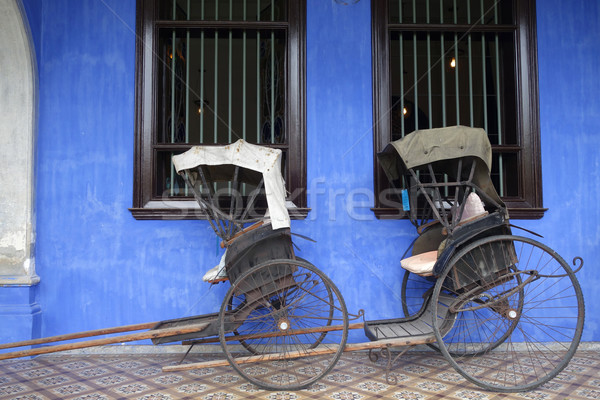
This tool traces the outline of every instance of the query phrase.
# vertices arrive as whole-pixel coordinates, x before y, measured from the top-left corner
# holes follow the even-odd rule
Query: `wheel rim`
[[[433,328],[441,351],[453,366],[467,379],[489,390],[508,392],[530,390],[552,379],[566,366],[573,355],[580,340],[583,327],[584,311],[583,299],[580,287],[570,267],[556,253],[546,246],[529,238],[510,236],[496,236],[480,240],[465,247],[455,255],[439,278],[434,290],[434,315],[443,315],[444,307],[456,311],[445,313],[456,320],[450,322],[440,318],[434,319]],[[460,289],[456,287],[476,280],[472,285]]]
[[[309,263],[302,260],[274,260],[262,264],[243,274],[230,288],[221,307],[220,319],[221,323],[220,341],[228,361],[240,375],[260,387],[272,390],[297,390],[311,385],[331,370],[341,355],[347,338],[348,320],[346,307],[339,291],[325,275]],[[326,354],[313,355],[317,352],[330,351]],[[246,363],[248,356],[253,356],[251,363]],[[330,330],[334,324],[339,330]]]
[[[435,280],[417,275],[406,270],[405,270],[402,282],[401,293],[402,307],[405,317],[413,316],[419,312],[423,305],[427,297],[427,293],[435,286]]]

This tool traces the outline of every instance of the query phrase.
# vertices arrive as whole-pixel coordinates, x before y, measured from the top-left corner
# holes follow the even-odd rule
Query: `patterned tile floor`
[[[600,351],[579,351],[565,370],[553,380],[536,391],[516,394],[500,394],[481,391],[452,370],[442,357],[432,352],[411,352],[403,355],[392,370],[399,383],[391,385],[386,382],[382,361],[370,363],[367,353],[360,352],[344,354],[332,372],[308,389],[295,392],[273,392],[261,390],[248,383],[229,367],[212,368],[173,373],[163,373],[160,367],[177,363],[182,355],[172,354],[62,355],[43,356],[29,360],[0,361],[0,399],[63,399],[67,400],[136,399],[193,399],[216,400],[257,399],[273,400],[320,399],[350,400],[383,398],[403,400],[452,399],[488,400],[499,399],[600,399]],[[191,354],[186,361],[193,362],[217,357],[211,355]]]

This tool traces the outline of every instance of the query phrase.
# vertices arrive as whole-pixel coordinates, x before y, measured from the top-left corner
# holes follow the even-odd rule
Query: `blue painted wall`
[[[214,235],[206,221],[135,221],[127,209],[132,205],[135,39],[135,0],[22,0],[29,17],[37,53],[40,87],[37,181],[37,269],[40,276],[39,301],[43,311],[43,336],[217,311],[227,286],[211,287],[200,280],[205,270],[217,264],[220,256]],[[372,134],[370,5],[368,0],[347,7],[328,0],[307,0],[307,132],[309,205],[313,210],[306,221],[293,221],[292,230],[316,238],[317,244],[299,241],[303,256],[325,271],[340,288],[351,312],[364,307],[370,319],[399,316],[400,256],[415,233],[408,221],[377,221],[372,215]],[[544,241],[569,259],[578,254],[588,261],[580,276],[588,309],[598,301],[599,275],[596,265],[600,227],[597,200],[600,196],[599,147],[600,79],[596,66],[600,63],[600,11],[595,1],[538,1],[538,32],[544,199],[548,211],[542,220],[518,222],[545,235]],[[588,311],[584,340],[600,341],[600,316]],[[364,340],[358,332],[352,339]]]
[[[598,252],[600,248],[600,237],[598,200],[600,195],[600,97],[600,79],[597,66],[600,60],[600,4],[595,1],[582,0],[571,2],[551,1],[538,1],[538,44],[542,146],[542,170],[544,186],[544,205],[550,209],[541,221],[532,222],[529,226],[534,227],[546,236],[545,243],[554,248],[568,260],[575,255],[581,255],[588,263],[577,276],[582,285],[587,309],[583,340],[600,340],[600,316],[594,307],[600,300],[600,272],[598,268]]]

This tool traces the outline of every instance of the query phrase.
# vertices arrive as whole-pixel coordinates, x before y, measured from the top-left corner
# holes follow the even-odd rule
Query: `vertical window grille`
[[[389,29],[391,112],[391,140],[396,140],[415,130],[456,125],[464,125],[484,128],[493,144],[500,145],[507,143],[515,145],[514,137],[506,137],[505,132],[514,132],[514,108],[515,102],[514,93],[501,91],[506,87],[505,83],[514,82],[514,64],[511,60],[514,49],[513,39],[515,28],[512,19],[511,2],[491,0],[390,0]],[[505,178],[503,154],[497,153],[495,157],[493,180],[501,196],[516,195],[519,181]],[[503,130],[503,124],[512,125]]]
[[[511,199],[524,203],[526,181],[531,179],[525,172],[524,151],[540,151],[529,147],[530,135],[537,134],[537,114],[533,114],[534,121],[525,121],[520,117],[531,112],[522,102],[524,98],[534,98],[537,106],[537,77],[522,76],[522,67],[531,53],[524,54],[520,38],[527,27],[521,25],[523,12],[533,13],[535,1],[525,1],[526,6],[513,0],[388,0],[372,3],[375,48],[374,73],[380,82],[389,82],[388,87],[375,87],[376,150],[381,150],[385,143],[399,139],[414,130],[459,125],[483,128],[488,134],[493,150],[492,180],[498,192],[510,205]],[[380,174],[375,173],[379,192],[388,185]],[[536,132],[525,132],[524,122],[531,123]],[[534,203],[541,205],[541,192],[538,200],[529,203],[530,208]],[[519,83],[519,76],[527,78]]]
[[[304,97],[304,46],[305,0],[138,0],[138,59],[146,63],[138,65],[137,128],[139,156],[133,213],[136,218],[150,218],[150,213],[140,210],[162,207],[165,202],[190,198],[191,194],[172,166],[172,156],[183,152],[195,145],[223,145],[243,139],[250,143],[278,148],[283,151],[283,173],[290,193],[295,193],[294,203],[299,207],[305,207]],[[143,172],[143,165],[151,169],[150,173]],[[161,210],[159,217],[169,217]],[[244,191],[252,190],[243,186]]]
[[[156,195],[188,196],[184,182],[175,172],[171,162],[172,155],[179,153],[167,148],[176,144],[204,145],[232,143],[239,139],[258,144],[276,145],[286,151],[285,112],[285,81],[286,29],[281,23],[287,20],[286,2],[281,0],[199,0],[170,0],[161,2],[157,53],[165,62],[158,62],[158,90],[161,94],[156,100],[158,130]],[[260,23],[260,28],[236,27],[250,22]],[[194,28],[181,27],[182,21],[193,22]]]

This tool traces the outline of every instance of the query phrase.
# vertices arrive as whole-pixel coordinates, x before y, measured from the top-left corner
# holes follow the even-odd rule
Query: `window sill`
[[[151,201],[141,208],[130,208],[129,210],[136,220],[198,220],[207,219],[207,215],[199,206],[195,201],[172,201],[168,202],[158,201]],[[290,218],[296,220],[301,220],[306,218],[311,210],[310,208],[297,208],[289,210]]]
[[[511,219],[541,219],[544,215],[548,208],[513,208],[509,207],[508,209],[509,215]],[[404,219],[408,218],[406,212],[393,208],[371,208],[377,219]]]

